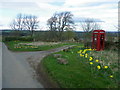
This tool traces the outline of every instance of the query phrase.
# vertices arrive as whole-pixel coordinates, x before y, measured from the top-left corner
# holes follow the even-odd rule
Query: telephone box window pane
[[[95,32],[93,33],[97,33],[99,32]]]
[[[105,32],[101,32],[99,33],[103,33]]]

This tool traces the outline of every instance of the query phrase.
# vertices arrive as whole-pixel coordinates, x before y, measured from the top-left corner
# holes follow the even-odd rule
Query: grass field
[[[32,42],[18,41],[11,41],[9,42],[5,42],[5,43],[7,46],[9,50],[16,51],[42,51],[56,48],[61,47],[67,45],[79,45],[79,43],[62,43],[54,44],[52,45],[50,41],[50,45],[49,42],[48,43],[49,45],[25,45],[24,43],[30,43]],[[22,43],[22,44],[21,45],[21,43]]]
[[[54,81],[61,87],[59,88],[117,88],[117,81],[118,77],[112,73],[111,74],[111,69],[109,67],[105,69],[104,68],[103,69],[101,64],[101,69],[97,69],[96,65],[100,65],[100,63],[95,62],[94,57],[91,65],[90,62],[92,62],[87,59],[89,58],[86,58],[77,53],[80,49],[79,47],[75,47],[74,49],[71,49],[67,52],[61,51],[56,54],[62,54],[62,58],[69,60],[67,65],[60,64],[57,62],[57,58],[54,57],[53,54],[50,55],[44,58],[41,62],[45,70],[48,74],[53,80]],[[88,53],[90,53],[89,51]]]

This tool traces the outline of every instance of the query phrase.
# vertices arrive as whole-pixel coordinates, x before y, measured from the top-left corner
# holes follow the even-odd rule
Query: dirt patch
[[[46,54],[47,55],[38,56],[36,59],[36,56],[31,56],[27,58],[27,60],[32,68],[34,69],[34,72],[33,77],[37,80],[39,81],[37,82],[43,83],[41,84],[45,87],[43,88],[58,88],[58,85],[50,78],[43,65],[41,60],[46,56],[48,55]]]
[[[60,42],[34,42],[30,43],[20,43],[18,44],[25,45],[32,45],[36,46],[47,45],[54,45],[62,43]]]
[[[35,70],[36,70],[38,65],[40,62],[46,55],[42,54],[44,55],[36,56],[36,55],[28,57],[27,60],[32,68]]]

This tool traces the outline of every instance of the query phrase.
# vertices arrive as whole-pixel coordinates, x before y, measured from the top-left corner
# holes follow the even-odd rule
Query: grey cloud
[[[76,22],[83,22],[84,20],[88,18],[89,17],[73,17],[73,20]],[[102,19],[92,18],[90,19],[94,19],[95,22],[105,22],[101,20]]]
[[[3,8],[13,8],[11,9],[18,8],[32,8],[30,7],[38,8],[38,5],[34,2],[1,2],[2,9]]]

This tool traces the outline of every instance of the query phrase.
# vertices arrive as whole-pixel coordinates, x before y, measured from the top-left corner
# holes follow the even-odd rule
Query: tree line
[[[75,32],[74,34],[75,27],[75,23],[73,19],[73,14],[71,12],[67,11],[62,11],[64,12],[55,12],[47,21],[47,25],[49,28],[48,32],[46,36],[46,37],[52,41],[61,41],[66,39],[67,40],[68,40],[75,37]],[[12,29],[18,31],[25,30],[29,30],[31,33],[31,37],[34,37],[34,32],[36,28],[37,30],[40,26],[39,27],[39,22],[38,17],[34,15],[18,14],[16,18],[14,19],[10,25]],[[88,36],[91,31],[96,29],[100,29],[100,25],[98,24],[97,23],[94,19],[90,18],[87,18],[81,21],[80,22],[80,27],[84,30],[82,31],[86,32],[86,37]]]

